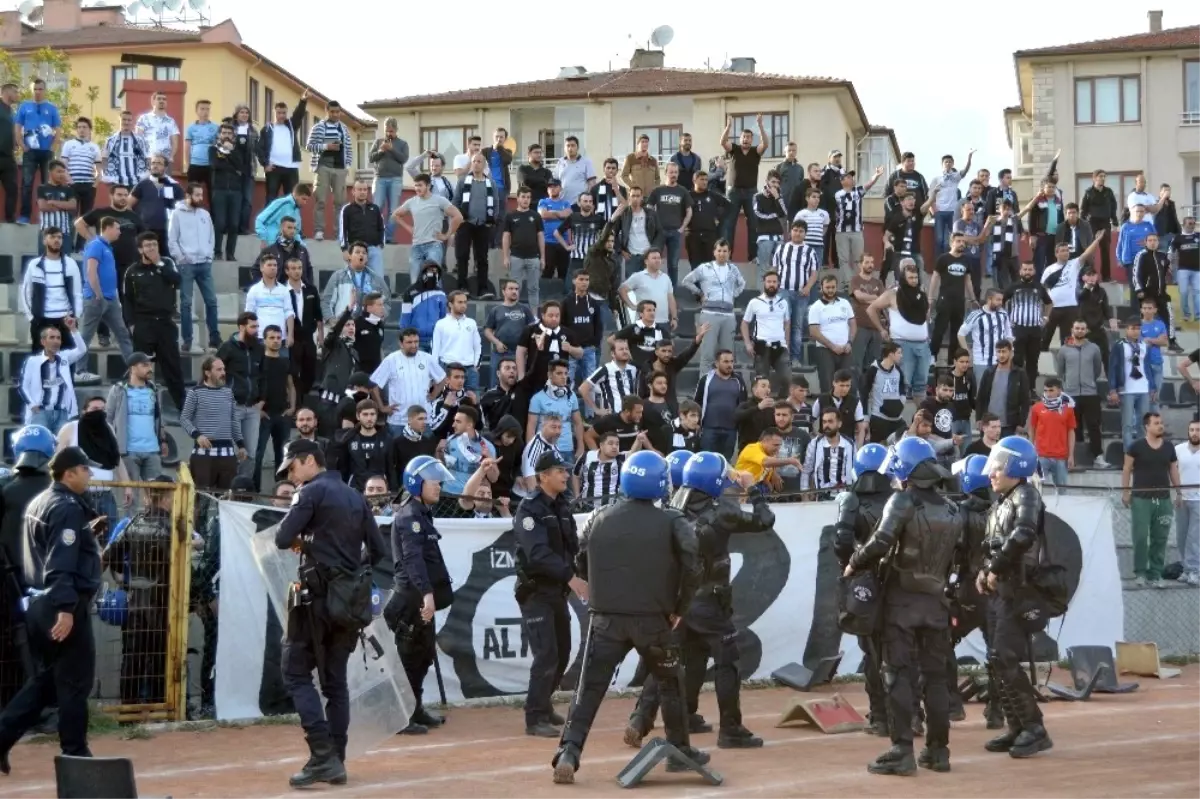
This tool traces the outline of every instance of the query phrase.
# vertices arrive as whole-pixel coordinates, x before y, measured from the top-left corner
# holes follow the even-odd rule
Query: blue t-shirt
[[[127,386],[126,391],[128,416],[127,439],[127,453],[159,453],[160,447],[155,428],[154,405],[153,393],[149,387],[139,387]]]
[[[190,124],[186,131],[186,140],[190,145],[190,165],[205,166],[210,165],[209,156],[209,148],[217,139],[219,127],[215,122],[210,121],[205,123],[197,122]]]
[[[499,188],[506,185],[504,167],[499,149],[493,148],[489,156],[489,162],[491,178]]]
[[[444,456],[444,463],[454,476],[453,481],[447,481],[443,489],[447,494],[461,495],[469,478],[478,468],[483,457],[496,458],[495,449],[491,442],[481,436],[471,440],[467,434],[454,434],[447,440]]]
[[[571,208],[571,202],[564,197],[561,197],[557,199],[546,198],[539,201],[538,206],[539,213],[542,209],[553,211],[561,211]],[[554,233],[557,229],[566,220],[556,219],[543,219],[544,233],[548,244],[552,243],[556,246],[560,246],[554,237]]]
[[[113,300],[117,298],[117,272],[112,247],[106,240],[98,236],[86,245],[83,254],[83,261],[81,265],[83,272],[83,298],[89,300],[95,298],[90,282],[87,278],[87,264],[89,259],[96,259],[98,263],[98,275],[100,286],[104,299]]]
[[[61,119],[57,107],[49,101],[36,102],[28,99],[19,106],[14,122],[21,125],[23,129],[24,145],[27,149],[52,150],[54,138],[53,130],[61,126]]]
[[[1144,320],[1141,324],[1141,337],[1147,340],[1161,336],[1167,333],[1166,325],[1157,317],[1148,322]],[[1146,361],[1148,364],[1159,365],[1163,363],[1162,355],[1160,346],[1148,344]]]
[[[538,417],[544,414],[553,413],[558,414],[562,420],[562,431],[555,446],[568,462],[573,462],[574,443],[573,434],[572,415],[579,410],[578,397],[568,389],[564,388],[559,391],[566,393],[561,397],[554,397],[546,390],[539,391],[530,402],[529,413]],[[537,424],[540,428],[540,417]]]

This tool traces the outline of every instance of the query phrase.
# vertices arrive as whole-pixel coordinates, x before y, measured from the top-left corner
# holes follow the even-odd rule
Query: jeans
[[[1041,468],[1043,479],[1057,487],[1061,488],[1066,485],[1068,477],[1068,465],[1066,460],[1046,458],[1039,457],[1038,461]]]
[[[241,196],[240,225],[239,229],[242,233],[249,234],[253,233],[253,227],[251,223],[252,213],[252,207],[256,182],[253,172],[243,177]],[[271,198],[267,198],[268,203]]]
[[[756,249],[757,266],[756,269],[758,280],[755,288],[761,289],[763,283],[764,275],[768,272],[772,270],[772,261],[774,252],[779,243],[777,238],[770,239],[761,239],[757,242]]]
[[[1146,363],[1146,370],[1148,374],[1153,376],[1152,380],[1154,384],[1161,388],[1163,381],[1163,362],[1157,363]],[[1159,405],[1156,394],[1154,399],[1149,402],[1148,408],[1149,412],[1159,413]]]
[[[857,330],[852,345],[852,367],[856,374],[856,382],[870,365],[879,358],[881,352],[882,340],[881,334],[875,328],[860,325]]]
[[[737,435],[736,430],[724,428],[702,428],[701,435],[701,450],[720,453],[725,456],[728,461],[735,462],[735,450]]]
[[[814,256],[819,270],[824,268],[825,264],[825,245],[822,245],[816,246],[812,246],[812,250],[814,251]],[[819,280],[817,286],[819,289]]]
[[[756,189],[729,188],[727,195],[729,202],[723,223],[724,233],[723,237],[730,243],[731,259],[737,257],[733,255],[736,236],[737,217],[740,210],[745,215],[746,221],[746,231],[749,244],[747,248],[748,252],[754,252],[754,244],[757,240],[757,221],[753,208],[753,199],[756,193]]]
[[[709,323],[710,329],[708,333],[700,343],[698,366],[701,374],[705,374],[709,369],[713,368],[717,352],[723,349],[735,350],[735,341],[737,334],[737,321],[732,313],[720,313],[704,311],[700,311],[697,317],[697,326]]]
[[[540,303],[540,292],[541,262],[540,258],[522,258],[510,255],[510,263],[509,274],[512,280],[517,281],[519,294],[524,294],[530,307],[534,309],[538,308]]]
[[[979,255],[972,255],[968,254],[963,258],[967,263],[969,276],[971,280],[974,298],[977,303],[981,302],[982,282],[983,278],[980,259]],[[957,335],[956,329],[951,335]]]
[[[789,305],[789,312],[791,320],[791,335],[790,350],[793,360],[802,364],[807,365],[806,353],[803,344],[808,328],[807,320],[810,296],[786,289],[786,294]]]
[[[1148,411],[1149,403],[1149,395],[1145,393],[1134,394],[1122,393],[1120,399],[1122,430],[1122,436],[1124,451],[1128,452],[1135,440],[1141,435],[1143,415]]]
[[[252,449],[258,443],[261,415],[257,407],[237,405],[234,412],[240,422],[242,437],[248,456],[245,460],[238,462],[237,475],[254,478],[255,457]]]
[[[152,452],[130,453],[123,455],[122,459],[131,481],[151,482],[158,476],[163,473],[162,459],[159,451]],[[140,508],[142,504],[142,498],[139,493],[135,491],[133,509]]]
[[[80,331],[86,345],[90,346],[92,338],[102,321],[107,327],[116,339],[123,357],[127,362],[133,351],[131,337],[124,322],[121,303],[118,299],[93,298],[84,301],[83,319]]]
[[[34,181],[35,174],[40,175],[40,182],[44,184],[48,179],[48,166],[54,156],[52,150],[25,150],[22,155],[22,176],[20,218],[30,219],[32,213]]]
[[[836,372],[845,369],[852,369],[852,353],[835,353],[831,350],[823,346],[817,346],[814,350],[819,386],[818,390],[824,393],[832,392],[833,377]]]
[[[568,378],[570,387],[573,392],[597,369],[598,361],[598,348],[594,346],[582,347],[582,356],[578,358],[570,357],[569,362]]]
[[[678,284],[678,266],[683,245],[683,238],[678,230],[663,230],[663,237],[667,263],[667,271],[673,286]]]
[[[410,245],[409,257],[410,263],[410,279],[414,285],[418,280],[422,266],[426,263],[435,263],[441,266],[443,262],[445,243],[438,241]]]
[[[277,469],[283,459],[284,447],[290,435],[292,428],[292,421],[290,417],[279,414],[261,420],[257,438],[254,442],[256,449],[253,457],[254,465],[254,482],[256,491],[261,491],[261,477],[264,458],[269,439],[273,445],[274,463]],[[247,444],[251,443],[248,439]]]
[[[908,394],[919,403],[924,399],[928,382],[929,368],[932,361],[932,357],[927,342],[920,342],[899,340],[895,342],[900,346],[902,351],[901,372],[908,390]]]
[[[1176,533],[1176,544],[1186,572],[1200,572],[1200,499],[1185,499],[1181,505],[1175,509]]]
[[[216,189],[211,198],[212,220],[214,231],[214,248],[213,257],[218,258],[224,253],[227,260],[235,260],[237,242],[239,230],[239,219],[242,196],[239,191],[227,189]]]
[[[1152,498],[1135,495],[1131,501],[1131,522],[1134,551],[1134,575],[1152,581],[1161,579],[1165,560],[1170,528],[1173,522],[1173,507],[1171,497]]]
[[[220,338],[218,323],[218,309],[212,272],[212,262],[206,262],[201,264],[181,264],[179,268],[181,276],[180,296],[181,335],[184,344],[190,346],[193,340],[193,324],[192,309],[193,283],[198,286],[205,308],[205,322],[208,332],[209,344],[219,344]]]
[[[64,424],[69,421],[68,412],[62,409],[42,408],[41,410],[31,413],[28,424],[33,425],[39,425],[47,428],[52,433],[56,435]]]
[[[835,232],[835,243],[838,262],[837,266],[838,270],[839,284],[848,284],[850,279],[855,273],[858,264],[865,251],[864,236],[863,232]]]
[[[934,253],[935,257],[948,252],[953,225],[957,215],[955,211],[945,211],[937,210],[934,215]]]
[[[1200,319],[1200,271],[1181,269],[1176,272],[1179,289],[1182,314],[1185,321],[1192,319]]]
[[[105,488],[97,488],[88,490],[87,498],[95,511],[99,514],[107,517],[111,527],[121,518],[113,489]]]
[[[1055,249],[1055,241],[1054,236],[1046,234],[1036,235],[1036,239],[1033,249],[1036,279],[1040,282],[1044,271],[1047,266],[1055,261],[1054,251]]]
[[[385,215],[385,242],[392,242],[395,225],[392,215],[401,203],[401,199],[403,187],[403,177],[376,177],[373,189],[373,201]]]
[[[623,267],[623,274],[620,283],[637,272],[644,271],[644,254],[631,254],[629,258],[625,259]]]
[[[19,193],[17,176],[19,168],[11,153],[2,153],[0,157],[0,185],[3,189],[4,195],[4,222],[15,222]]]
[[[951,430],[952,435],[960,435],[964,437],[959,447],[959,457],[965,457],[966,449],[970,446],[973,434],[972,424],[970,419],[952,421]]]
[[[330,193],[332,198],[335,218],[342,206],[347,202],[346,191],[347,169],[318,166],[314,178],[313,186],[314,208],[314,225],[315,233],[319,234],[324,231],[326,219],[325,206]]]
[[[384,248],[381,246],[369,246],[368,248],[366,268],[374,277],[378,286],[386,286],[387,284],[384,278]]]

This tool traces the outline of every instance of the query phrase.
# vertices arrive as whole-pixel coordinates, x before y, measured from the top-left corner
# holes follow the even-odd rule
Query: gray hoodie
[[[113,429],[120,448],[120,452],[123,456],[128,454],[128,416],[126,404],[127,396],[128,380],[124,380],[113,385],[109,392],[106,403],[106,416]],[[154,404],[155,427],[158,440],[162,442],[166,440],[166,433],[163,427],[157,386],[152,382],[147,382],[146,387],[150,389]]]
[[[170,255],[178,265],[207,263],[213,260],[215,248],[214,226],[208,211],[201,207],[193,208],[184,203],[178,205],[171,216],[168,234],[168,246]]]
[[[1099,346],[1087,338],[1080,344],[1069,338],[1059,349],[1055,357],[1057,374],[1063,382],[1063,392],[1072,397],[1097,395],[1096,380],[1102,373],[1102,358]]]

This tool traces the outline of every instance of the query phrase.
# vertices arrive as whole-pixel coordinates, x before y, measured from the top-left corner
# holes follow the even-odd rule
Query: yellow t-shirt
[[[760,442],[755,442],[743,448],[738,457],[735,469],[748,472],[754,477],[756,483],[760,483],[772,476],[774,470],[764,467],[764,463],[767,456]]]

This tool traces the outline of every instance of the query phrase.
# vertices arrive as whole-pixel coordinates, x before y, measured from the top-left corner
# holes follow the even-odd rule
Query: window
[[[307,144],[309,130],[311,126],[311,115],[306,113],[301,120],[300,131],[300,141]]]
[[[1116,76],[1110,77],[1075,79],[1075,120],[1077,125],[1135,123],[1140,121],[1140,78],[1136,76]]]
[[[264,109],[269,118],[273,120],[275,101],[274,91],[269,88],[264,88]]]
[[[1106,184],[1113,192],[1116,198],[1118,206],[1118,217],[1120,217],[1125,208],[1126,201],[1130,193],[1134,191],[1135,179],[1139,172],[1107,172]],[[1082,201],[1084,194],[1093,184],[1092,174],[1088,173],[1077,174],[1077,193],[1073,201],[1078,203]],[[1067,198],[1068,203],[1073,198]]]
[[[763,113],[763,126],[768,136],[768,147],[763,154],[763,158],[775,158],[782,159],[786,151],[786,146],[790,137],[790,122],[788,114],[782,113]],[[754,134],[754,146],[759,144],[758,130],[755,113],[751,113],[733,117],[733,122],[730,133],[731,138],[736,144],[743,130],[751,130]]]
[[[448,168],[452,165],[454,157],[467,151],[467,140],[472,136],[478,135],[477,127],[472,126],[458,126],[454,127],[422,128],[420,132],[422,150],[432,150],[442,155],[444,162]]]
[[[858,185],[865,185],[873,176],[877,167],[884,167],[884,176],[871,189],[866,196],[877,197],[883,197],[885,192],[886,177],[895,168],[892,159],[892,150],[890,136],[876,134],[866,136],[859,145],[855,167],[858,178]]]
[[[123,104],[121,96],[125,81],[137,79],[138,71],[137,65],[125,65],[121,66],[113,66],[111,72],[111,108],[122,108]]]
[[[153,77],[155,81],[176,81],[180,80],[180,66],[169,66],[155,65]]]
[[[1184,62],[1184,99],[1182,120],[1183,124],[1200,124],[1200,60],[1189,60]]]
[[[274,119],[268,116],[267,118],[260,116],[259,93],[259,83],[255,78],[249,78],[249,96],[248,103],[250,110],[251,120],[260,124],[265,124]],[[268,114],[273,113],[272,109],[268,108]]]
[[[633,146],[632,151],[636,151],[637,143],[641,136],[645,135],[649,137],[649,153],[661,162],[668,160],[679,148],[679,143],[682,132],[682,125],[671,125],[667,126],[650,126],[634,127],[633,132]]]
[[[373,142],[364,137],[357,139],[355,151],[355,165],[358,170],[368,170],[374,168],[369,159],[369,153]]]

